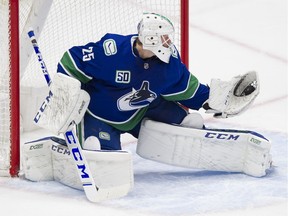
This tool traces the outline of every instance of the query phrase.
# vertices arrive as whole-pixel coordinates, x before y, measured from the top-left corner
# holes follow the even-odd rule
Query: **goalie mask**
[[[170,56],[173,52],[174,48],[173,42],[174,38],[174,31],[175,33],[174,27],[170,20],[163,16],[158,14],[152,13],[144,13],[142,19],[138,25],[138,36],[140,41],[143,45],[143,49],[151,50],[162,62],[169,63]]]

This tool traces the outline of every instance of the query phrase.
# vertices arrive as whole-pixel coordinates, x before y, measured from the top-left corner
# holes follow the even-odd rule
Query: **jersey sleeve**
[[[193,97],[192,97],[188,99],[179,101],[179,102],[185,106],[191,108],[189,109],[198,110],[201,108],[205,101],[207,101],[209,97],[209,90],[210,90],[208,86],[200,83],[199,87],[198,87],[196,92],[194,93]]]
[[[64,53],[58,64],[57,72],[63,73],[67,75],[71,76],[77,79],[82,83],[86,83],[93,79],[93,75],[94,77],[96,75],[92,73],[93,70],[94,72],[96,67],[97,69],[97,62],[102,62],[100,61],[95,61],[95,58],[97,50],[97,43],[90,43],[84,46],[74,46]],[[94,68],[94,70],[91,69]]]
[[[172,86],[170,86],[168,93],[162,94],[162,95],[166,100],[175,101],[179,102],[189,108],[197,110],[201,108],[203,103],[208,99],[209,95],[209,87],[200,83],[198,79],[193,74],[189,72],[185,65],[182,62],[177,77],[174,77],[174,82]]]

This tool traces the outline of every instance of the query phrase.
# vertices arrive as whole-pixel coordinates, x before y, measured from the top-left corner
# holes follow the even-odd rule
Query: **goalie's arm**
[[[223,118],[234,116],[239,114],[246,110],[251,104],[259,93],[259,82],[257,72],[249,72],[245,74],[234,77],[229,81],[223,81],[219,79],[212,79],[211,82],[210,87],[206,85],[201,84],[196,77],[189,72],[184,65],[177,76],[173,77],[173,81],[171,81],[171,87],[161,94],[163,98],[169,101],[176,101],[189,108],[195,110],[202,108],[206,109],[206,113],[213,113],[215,117],[225,117]]]
[[[58,73],[61,73],[72,77],[78,80],[82,83],[86,83],[90,81],[94,78],[95,72],[95,68],[97,68],[100,61],[99,59],[95,60],[94,56],[94,52],[96,52],[96,48],[93,46],[86,45],[84,46],[75,46],[66,51],[58,63],[57,70]]]
[[[199,110],[208,99],[209,97],[209,90],[210,90],[208,86],[203,84],[199,83],[199,85],[196,91],[193,95],[194,96],[186,100],[183,100],[179,101],[181,104],[194,110]]]

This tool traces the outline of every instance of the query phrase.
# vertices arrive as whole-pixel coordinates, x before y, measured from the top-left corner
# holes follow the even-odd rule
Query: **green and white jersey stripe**
[[[69,51],[66,51],[60,61],[60,65],[64,68],[65,72],[71,76],[79,80],[80,82],[85,83],[89,82],[89,81],[93,78],[87,75],[81,70],[78,67],[74,60]]]

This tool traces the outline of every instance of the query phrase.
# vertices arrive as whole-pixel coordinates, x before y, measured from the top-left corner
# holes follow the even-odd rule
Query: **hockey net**
[[[43,99],[42,92],[46,93],[47,86],[27,35],[29,28],[33,27],[43,56],[51,77],[56,71],[57,63],[65,51],[75,45],[83,45],[91,41],[98,41],[105,33],[136,34],[137,26],[143,12],[153,12],[162,14],[170,18],[175,28],[175,44],[180,52],[184,63],[188,64],[188,0],[108,0],[4,0],[0,0],[0,29],[1,53],[0,62],[1,66],[0,71],[0,176],[16,176],[20,167],[20,138],[22,133],[37,129],[32,123],[33,116],[37,111],[32,107],[39,108]],[[21,116],[19,105],[21,101]],[[20,79],[20,88],[18,84]]]

